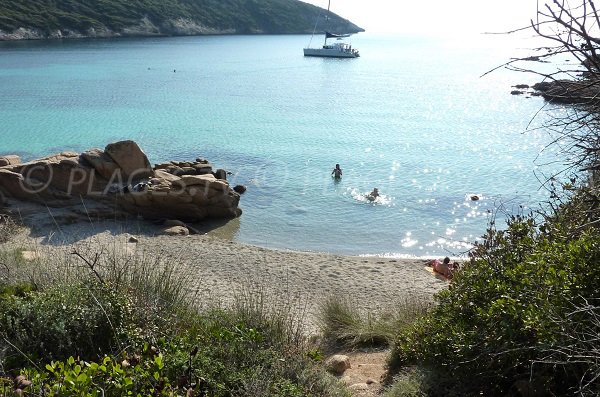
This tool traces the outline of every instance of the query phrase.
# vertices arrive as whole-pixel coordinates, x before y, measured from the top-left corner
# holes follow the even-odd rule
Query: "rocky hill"
[[[295,0],[92,0],[3,0],[0,4],[0,40],[95,37],[224,34],[288,34],[311,33],[318,19],[318,30],[323,31],[325,27],[324,9]],[[363,30],[351,22],[332,13],[328,23],[328,30],[339,33],[355,33]]]

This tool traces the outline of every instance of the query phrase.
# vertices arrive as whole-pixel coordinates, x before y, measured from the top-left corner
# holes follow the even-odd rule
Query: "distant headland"
[[[129,37],[152,36],[174,36],[240,34],[304,34],[313,32],[316,19],[325,13],[324,9],[296,0],[285,0],[257,1],[233,0],[226,3],[197,0],[166,0],[159,2],[148,0],[142,0],[132,3],[125,0],[110,0],[99,2],[88,0],[58,0],[50,3],[42,0],[32,0],[24,4],[19,0],[7,0],[0,3],[0,41],[13,40]],[[332,13],[328,22],[330,30],[337,33],[355,33],[365,31],[346,19]]]

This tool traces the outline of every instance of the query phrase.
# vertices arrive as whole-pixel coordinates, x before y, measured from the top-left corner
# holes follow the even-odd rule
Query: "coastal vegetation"
[[[315,21],[325,13],[324,9],[296,0],[228,0],[224,1],[210,0],[167,0],[163,1],[147,0],[130,1],[120,0],[108,0],[100,2],[87,0],[65,0],[51,1],[35,0],[24,2],[17,0],[5,0],[0,5],[0,34],[3,30],[5,38],[81,37],[95,37],[155,35],[230,34],[272,34],[311,33],[315,26]],[[335,14],[330,14],[329,28],[337,32],[353,33],[363,30]],[[18,32],[13,36],[9,35]]]
[[[102,247],[103,252],[83,251],[69,252],[46,259],[39,257],[31,261],[24,260],[21,249],[4,250],[0,252],[0,386],[0,395],[94,396],[153,395],[221,396],[246,395],[281,396],[347,396],[345,389],[319,366],[320,356],[300,331],[300,318],[284,308],[273,309],[257,297],[240,296],[231,307],[202,305],[185,291],[186,280],[173,266],[158,259],[133,257]]]

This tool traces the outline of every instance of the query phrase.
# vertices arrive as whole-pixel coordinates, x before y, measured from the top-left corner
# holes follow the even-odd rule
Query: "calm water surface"
[[[511,85],[529,81],[522,75],[501,71],[481,79],[480,75],[517,54],[519,44],[492,37],[474,42],[361,34],[352,39],[363,57],[352,60],[304,58],[301,49],[309,42],[309,36],[235,36],[48,42],[0,43],[0,153],[17,153],[28,159],[67,149],[81,151],[121,139],[136,139],[154,163],[172,159],[185,160],[205,157],[218,167],[232,171],[231,183],[249,186],[240,203],[245,213],[218,231],[237,240],[268,247],[341,253],[401,256],[459,255],[484,232],[490,216],[500,204],[509,209],[535,206],[546,197],[536,176],[554,155],[550,150],[537,156],[550,139],[542,130],[523,132],[543,104],[540,99],[510,96]],[[329,176],[336,162],[342,164],[343,180],[336,182]],[[377,186],[383,195],[373,204],[363,196]],[[478,202],[468,199],[472,193],[482,197]]]

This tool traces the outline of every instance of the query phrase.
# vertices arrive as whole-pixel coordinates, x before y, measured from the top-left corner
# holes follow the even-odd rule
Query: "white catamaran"
[[[304,49],[304,56],[321,57],[344,58],[356,58],[360,56],[358,50],[354,48],[349,44],[343,41],[343,38],[351,36],[348,34],[335,34],[325,31],[325,40],[323,46],[319,48],[310,48],[310,46]],[[326,20],[329,20],[330,6],[331,0],[329,0],[328,4]],[[316,30],[317,24],[315,24],[315,28],[311,37],[311,43]],[[336,41],[328,45],[328,39],[335,39]]]

